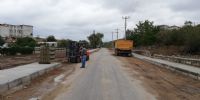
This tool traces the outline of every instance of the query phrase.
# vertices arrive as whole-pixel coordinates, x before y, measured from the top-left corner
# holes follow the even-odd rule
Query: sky
[[[124,37],[124,21],[121,16],[129,16],[128,23],[128,29],[133,29],[138,22],[141,21],[148,20],[153,21],[155,25],[173,25],[182,26],[185,21],[189,20],[196,23],[200,23],[200,0],[0,0],[0,23],[14,24],[21,24],[30,25],[34,26],[34,36],[45,37],[50,35],[54,35],[58,39],[64,39],[83,40],[87,38],[93,31],[99,32],[104,34],[104,41],[110,41],[112,38],[112,32],[116,32],[115,29],[119,28],[119,37]],[[116,34],[114,34],[114,38],[116,38]]]

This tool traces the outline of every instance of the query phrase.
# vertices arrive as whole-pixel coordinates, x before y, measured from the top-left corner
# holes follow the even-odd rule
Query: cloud
[[[120,30],[120,36],[123,37],[124,35],[124,28],[123,24],[124,22],[121,17],[125,15],[128,15],[132,18],[128,20],[128,28],[133,28],[140,20],[144,20],[148,19],[155,22],[155,24],[182,25],[185,20],[189,20],[198,22],[200,20],[198,16],[200,11],[198,4],[200,4],[200,1],[196,0],[148,0],[150,1],[144,0],[0,0],[0,23],[19,24],[29,24],[34,26],[34,35],[37,36],[45,37],[49,35],[54,35],[58,38],[68,38],[76,40],[82,39],[86,39],[89,34],[91,34],[95,29],[97,32],[101,32],[105,34],[105,41],[111,40],[111,32],[118,27]]]

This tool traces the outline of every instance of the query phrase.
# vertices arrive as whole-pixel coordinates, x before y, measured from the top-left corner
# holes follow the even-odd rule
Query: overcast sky
[[[34,36],[45,37],[49,35],[53,35],[57,38],[62,39],[66,38],[77,40],[84,39],[95,30],[98,32],[104,33],[105,36],[104,41],[108,41],[111,40],[111,33],[115,28],[120,28],[120,37],[124,37],[124,21],[122,20],[122,16],[128,16],[132,17],[128,21],[128,28],[133,29],[138,22],[148,19],[149,20],[154,21],[155,25],[163,24],[172,25],[176,25],[180,26],[183,25],[184,21],[189,20],[198,23],[200,22],[200,0],[0,0],[0,23],[15,24],[26,24],[34,26]]]

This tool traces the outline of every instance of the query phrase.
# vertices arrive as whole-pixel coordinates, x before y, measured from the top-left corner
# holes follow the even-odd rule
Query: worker
[[[81,48],[81,60],[82,64],[81,68],[85,68],[86,61],[87,51],[85,47],[83,45]]]

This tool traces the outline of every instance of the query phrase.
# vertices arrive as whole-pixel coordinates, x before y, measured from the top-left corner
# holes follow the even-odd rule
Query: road
[[[83,69],[80,69],[74,73],[76,77],[73,77],[72,82],[66,82],[68,83],[62,82],[66,85],[70,83],[69,88],[67,88],[61,92],[57,93],[59,94],[53,94],[55,95],[54,100],[155,100],[155,96],[154,96],[146,91],[143,87],[138,80],[134,79],[127,74],[122,67],[123,63],[117,59],[106,49],[101,49],[101,50],[91,55],[90,60],[87,64],[87,68]],[[71,80],[67,80],[65,81],[69,81]]]

